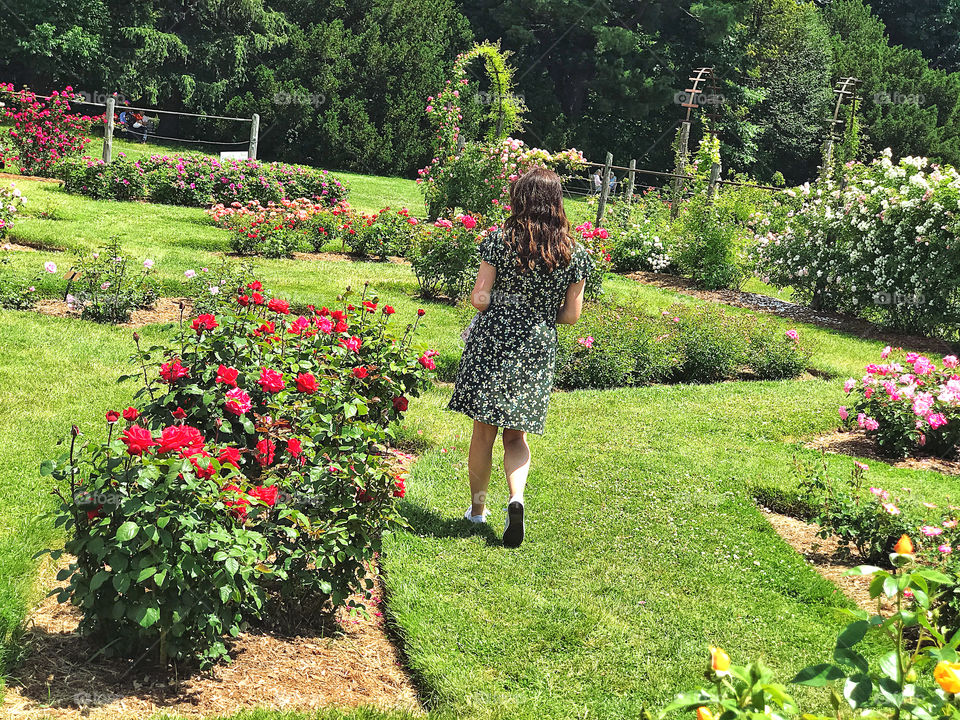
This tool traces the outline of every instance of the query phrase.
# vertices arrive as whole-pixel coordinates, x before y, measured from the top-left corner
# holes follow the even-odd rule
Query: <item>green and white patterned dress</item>
[[[570,285],[586,278],[594,266],[588,252],[580,245],[575,246],[570,266],[550,272],[538,269],[525,273],[520,272],[517,255],[506,243],[502,232],[498,231],[485,238],[480,247],[481,258],[497,269],[489,308],[478,315],[466,342],[449,408],[486,424],[538,434],[543,434],[553,384],[557,349],[556,317]]]

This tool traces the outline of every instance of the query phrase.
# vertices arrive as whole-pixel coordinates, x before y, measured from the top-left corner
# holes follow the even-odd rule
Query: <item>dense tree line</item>
[[[0,79],[45,90],[68,84],[91,93],[118,92],[131,101],[164,108],[262,117],[261,154],[343,168],[408,175],[431,159],[432,129],[424,113],[425,99],[443,84],[455,55],[479,39],[500,40],[517,70],[518,89],[529,109],[522,137],[532,144],[554,149],[574,146],[599,159],[610,149],[620,161],[636,158],[641,166],[663,168],[672,165],[674,132],[683,114],[676,95],[687,88],[692,68],[715,66],[719,84],[713,101],[697,117],[711,115],[723,141],[726,166],[769,181],[778,172],[795,182],[815,174],[837,77],[855,75],[863,81],[861,110],[864,154],[890,145],[897,154],[923,154],[960,164],[960,0],[680,0],[540,0],[264,0],[146,0],[132,5],[111,0],[23,0],[4,21],[4,42],[0,47]],[[160,133],[241,141],[242,125],[163,118]],[[487,86],[478,65],[475,87],[482,93],[467,106],[465,123],[470,128]]]

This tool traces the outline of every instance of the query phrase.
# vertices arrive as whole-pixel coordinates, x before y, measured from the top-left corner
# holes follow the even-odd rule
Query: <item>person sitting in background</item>
[[[611,196],[616,193],[618,183],[618,179],[615,173],[611,173],[609,187]]]
[[[602,188],[602,178],[599,169],[596,169],[590,179],[591,183],[591,188],[590,195],[598,195]]]

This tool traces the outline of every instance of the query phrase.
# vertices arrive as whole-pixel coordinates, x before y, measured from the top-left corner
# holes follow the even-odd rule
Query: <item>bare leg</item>
[[[472,502],[472,514],[479,517],[484,511],[491,473],[492,465],[492,449],[498,433],[498,428],[475,420],[469,453],[468,463]]]
[[[526,432],[504,428],[503,433],[504,459],[504,469],[510,493],[510,499],[522,502],[531,460],[530,450],[526,438]]]

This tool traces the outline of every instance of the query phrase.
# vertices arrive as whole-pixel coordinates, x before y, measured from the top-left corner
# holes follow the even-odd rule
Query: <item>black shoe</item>
[[[524,505],[520,502],[515,501],[509,503],[507,510],[507,519],[503,536],[503,543],[505,547],[512,548],[519,547],[523,541],[525,529],[524,516]]]

